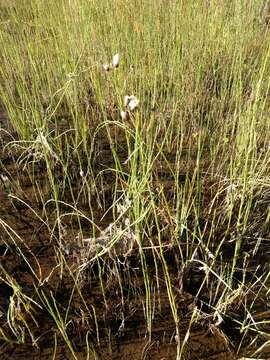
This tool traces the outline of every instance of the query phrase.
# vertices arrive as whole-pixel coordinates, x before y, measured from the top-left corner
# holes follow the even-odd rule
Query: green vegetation
[[[270,339],[269,316],[269,267],[266,255],[269,250],[270,192],[270,36],[267,10],[263,0],[182,1],[140,0],[129,1],[49,0],[14,0],[0,5],[0,99],[18,136],[5,145],[3,151],[16,154],[16,165],[31,180],[33,193],[31,200],[18,179],[14,183],[3,161],[0,166],[4,187],[11,202],[22,204],[46,229],[57,263],[48,273],[43,271],[39,256],[31,247],[28,238],[23,238],[4,220],[0,218],[1,230],[6,233],[32,274],[34,290],[29,292],[1,265],[1,281],[13,289],[1,335],[2,341],[22,344],[31,340],[33,346],[40,346],[36,334],[38,308],[46,309],[47,315],[55,324],[54,345],[56,353],[60,333],[75,360],[78,355],[69,333],[73,318],[74,298],[80,310],[80,322],[85,317],[85,341],[88,359],[98,358],[96,350],[100,344],[100,320],[103,310],[90,303],[84,290],[86,278],[94,267],[100,290],[102,306],[109,311],[108,283],[113,279],[120,294],[119,313],[124,325],[126,306],[133,291],[143,304],[147,338],[151,344],[154,318],[161,309],[159,294],[164,283],[175,327],[177,359],[185,359],[192,326],[204,318],[218,329],[229,320],[238,333],[235,343],[229,339],[236,352],[258,358],[269,348]],[[198,300],[192,312],[183,316],[179,308],[179,298],[185,294],[184,273],[191,267],[196,267],[203,276],[194,296]],[[50,282],[55,273],[70,280],[71,288],[66,305],[61,305],[57,300]],[[140,290],[136,289],[129,258],[135,258],[143,279]],[[127,95],[134,95],[140,102],[133,111],[125,101]],[[170,265],[172,252],[179,265],[173,270]],[[110,64],[118,52],[120,60],[118,67]],[[181,326],[188,318],[189,323],[184,334]],[[156,273],[149,272],[149,257]]]

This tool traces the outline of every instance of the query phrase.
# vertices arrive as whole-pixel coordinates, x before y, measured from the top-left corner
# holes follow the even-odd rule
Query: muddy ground
[[[152,278],[160,273],[159,290],[153,287],[152,298],[156,305],[152,327],[152,336],[150,342],[146,336],[146,328],[143,303],[144,285],[140,263],[141,259],[136,251],[126,258],[120,259],[120,265],[110,254],[102,265],[109,271],[102,277],[107,279],[102,292],[99,277],[99,269],[97,265],[87,269],[80,280],[81,290],[85,303],[82,300],[78,291],[74,291],[74,283],[70,275],[58,266],[60,250],[57,243],[46,226],[47,222],[52,227],[55,221],[54,210],[44,213],[44,205],[34,189],[31,176],[18,161],[18,153],[4,145],[17,136],[9,125],[6,115],[1,110],[0,121],[1,128],[0,171],[2,181],[0,187],[0,259],[1,263],[0,300],[0,325],[11,341],[1,341],[0,359],[67,359],[72,358],[67,346],[46,306],[40,308],[33,305],[34,322],[26,313],[27,321],[37,342],[34,347],[28,334],[23,345],[17,343],[7,323],[7,315],[13,291],[6,281],[6,273],[11,274],[26,295],[40,302],[35,290],[35,286],[49,298],[52,293],[61,311],[65,312],[70,305],[69,314],[70,323],[67,329],[68,336],[71,340],[78,359],[86,359],[86,333],[98,359],[151,359],[168,360],[176,358],[176,333],[165,282],[162,272],[162,261],[155,263],[152,251],[146,252],[146,263]],[[219,359],[240,359],[242,355],[236,353],[242,338],[238,327],[229,317],[220,324],[215,324],[206,305],[209,289],[206,287],[201,298],[195,296],[204,276],[195,262],[183,270],[179,256],[175,250],[168,247],[165,256],[170,274],[177,296],[177,305],[181,314],[180,335],[183,339],[188,328],[191,315],[195,308],[201,309],[200,318],[191,328],[190,336],[184,351],[184,359]],[[76,268],[81,253],[74,241],[80,229],[77,222],[69,218],[64,222],[63,241],[66,246],[64,253],[65,262],[72,269]],[[44,165],[40,165],[34,169],[36,182],[43,195],[47,200],[51,196]],[[257,301],[262,320],[269,318],[267,298]],[[266,347],[260,354],[264,359],[270,358],[270,349]],[[36,272],[43,281],[37,281],[31,268]],[[266,253],[267,246],[263,244],[261,253]],[[246,338],[247,354],[251,351]],[[256,261],[252,258],[252,268],[256,267]],[[268,257],[264,254],[263,262],[268,262]],[[121,277],[121,287],[117,279]]]

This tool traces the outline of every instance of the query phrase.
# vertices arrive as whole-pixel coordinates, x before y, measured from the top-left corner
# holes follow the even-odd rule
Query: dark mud
[[[163,261],[151,251],[145,251],[145,260],[151,279],[153,311],[153,319],[150,340],[147,334],[144,307],[145,290],[142,269],[142,259],[138,251],[134,251],[127,257],[115,257],[110,253],[98,264],[87,267],[79,279],[81,294],[74,286],[74,281],[67,269],[75,270],[80,264],[83,249],[74,241],[82,226],[85,232],[90,232],[89,224],[84,224],[71,217],[65,219],[61,229],[57,228],[55,209],[44,211],[44,200],[50,199],[51,195],[44,164],[40,164],[34,169],[35,184],[31,173],[18,163],[18,153],[3,146],[16,137],[2,111],[0,117],[1,131],[0,172],[1,177],[0,194],[0,257],[1,267],[0,294],[0,326],[11,341],[0,340],[0,359],[72,359],[70,351],[46,306],[45,298],[55,300],[62,315],[68,314],[67,333],[78,359],[86,359],[87,347],[91,348],[97,359],[151,359],[168,360],[176,358],[175,324],[173,319],[163,271]],[[243,305],[234,305],[221,324],[217,324],[212,315],[212,310],[209,306],[211,289],[206,283],[198,293],[206,275],[195,260],[183,268],[178,248],[168,247],[164,254],[177,299],[178,310],[181,315],[179,328],[182,341],[188,329],[191,316],[197,308],[201,312],[197,322],[191,326],[190,335],[184,350],[184,359],[213,359],[225,360],[241,358],[236,353],[242,338],[239,326],[235,320],[245,316]],[[26,331],[24,343],[17,343],[7,321],[7,315],[14,292],[7,278],[7,274],[11,274],[13,279],[25,295],[35,300],[41,307],[33,305],[31,315],[20,308],[31,330],[31,335]],[[251,280],[255,272],[259,276],[257,269],[260,263],[263,274],[262,258],[265,264],[268,260],[268,243],[262,240],[258,258],[240,257],[239,266],[245,261],[249,261],[249,270],[246,274]],[[268,295],[261,299],[256,299],[257,317],[266,320],[270,315],[268,308]],[[233,252],[228,243],[223,250],[223,254],[229,264]],[[111,149],[105,146],[99,151],[103,160],[110,157]],[[266,347],[259,354],[265,359],[270,358],[270,349]],[[161,165],[159,181],[168,180]],[[254,246],[252,241],[246,243],[246,253]],[[247,347],[250,340],[245,338],[247,351],[240,351],[247,354],[253,350]],[[62,236],[64,250],[59,247],[58,236]],[[99,222],[101,228],[106,226],[107,218]],[[64,265],[64,270],[58,266],[60,256]],[[110,202],[111,195],[108,188],[106,201]],[[99,264],[102,268],[103,288],[100,279],[100,269]],[[22,327],[26,327],[18,317],[17,321]],[[220,264],[217,264],[215,269],[218,273]],[[180,180],[185,181],[184,172]],[[85,206],[84,211],[89,213],[89,209]],[[40,198],[37,188],[44,198]],[[32,338],[36,339],[34,346]],[[56,229],[52,235],[52,228]],[[169,180],[166,186],[170,187]]]

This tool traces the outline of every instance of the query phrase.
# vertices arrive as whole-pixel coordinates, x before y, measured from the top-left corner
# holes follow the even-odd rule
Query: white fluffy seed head
[[[124,102],[125,108],[127,106],[130,100],[130,98],[127,94],[124,98]]]
[[[102,66],[105,71],[109,71],[110,69],[110,68],[109,64],[103,64]]]
[[[128,106],[131,112],[132,111],[133,111],[138,107],[139,103],[138,99],[137,98],[130,100],[129,104],[128,105]]]
[[[119,66],[120,59],[120,56],[118,52],[117,54],[116,54],[113,56],[112,65],[115,69],[116,68]]]
[[[123,120],[127,120],[128,119],[128,115],[127,111],[121,111],[120,113],[122,121]]]
[[[139,104],[139,100],[133,95],[129,95],[131,96],[125,96],[124,99],[124,103],[125,107],[127,107],[130,111],[134,111],[138,106]]]

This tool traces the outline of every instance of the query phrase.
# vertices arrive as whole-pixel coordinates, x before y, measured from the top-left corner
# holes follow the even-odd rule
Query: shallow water
[[[88,315],[83,319],[81,310],[85,307],[78,293],[74,293],[69,313],[73,324],[68,327],[68,335],[72,342],[78,359],[87,359],[85,336],[89,330],[98,359],[175,359],[176,355],[175,326],[171,311],[164,278],[162,278],[162,264],[158,261],[161,287],[152,294],[152,300],[155,304],[155,315],[152,326],[151,340],[148,340],[142,301],[144,293],[143,275],[138,265],[140,261],[139,255],[135,252],[127,259],[122,259],[124,264],[115,266],[114,260],[110,256],[107,260],[108,269],[112,270],[112,274],[106,274],[105,302],[100,284],[97,265],[86,271],[81,283],[81,290],[89,308],[95,307],[97,319]],[[57,267],[57,244],[51,237],[46,225],[41,221],[44,217],[43,206],[38,200],[28,175],[16,162],[16,155],[3,150],[3,145],[0,152],[1,159],[0,174],[8,176],[10,184],[2,180],[0,187],[0,219],[7,225],[2,226],[0,238],[0,255],[1,265],[17,282],[28,296],[35,297],[34,284],[38,283],[24,260],[26,259],[34,270],[46,282],[38,286],[48,295],[52,292],[62,311],[66,311],[74,284],[70,276]],[[209,295],[209,289],[205,288],[204,298],[198,299],[194,296],[200,286],[204,275],[192,264],[187,268],[180,284],[179,279],[182,269],[175,250],[171,248],[165,255],[171,277],[177,296],[177,304],[181,313],[180,336],[184,337],[189,326],[190,316],[196,307],[201,307],[203,316],[191,329],[190,336],[184,351],[184,359],[220,359],[236,359],[235,351],[239,333],[228,320],[220,326],[216,326],[207,316],[207,307],[203,308],[203,302]],[[52,359],[55,350],[55,359],[72,359],[71,355],[51,316],[46,310],[34,307],[34,315],[38,325],[37,327],[28,315],[27,320],[33,329],[34,336],[39,339],[37,349],[31,345],[30,336],[26,337],[26,344],[15,344],[2,342],[0,351],[1,359]],[[4,315],[0,319],[0,325],[12,336],[6,322],[6,315],[13,290],[0,280],[1,297],[0,302],[1,311]],[[80,230],[74,219],[67,219],[63,237],[65,244],[72,243]],[[80,249],[73,246],[73,250],[66,253],[65,259],[70,268],[77,267]],[[49,190],[44,168],[40,167],[36,177],[39,182],[39,188],[45,195]],[[145,253],[148,270],[154,280],[156,274],[156,265],[151,251]],[[1,111],[0,120],[1,127],[10,131],[10,127],[5,115]],[[48,224],[53,225],[55,218],[53,212],[46,220]],[[3,144],[11,139],[7,134],[2,133],[1,140]],[[122,283],[120,287],[113,269],[119,271]],[[33,208],[35,212],[18,199],[22,199]],[[13,229],[13,239],[8,231],[8,226]],[[58,347],[54,349],[55,333]],[[97,337],[96,322],[98,323],[99,332]],[[130,278],[132,278],[132,289],[130,289]],[[229,259],[231,250],[227,250]],[[10,198],[10,194],[17,195]],[[18,246],[22,252],[18,251]]]

